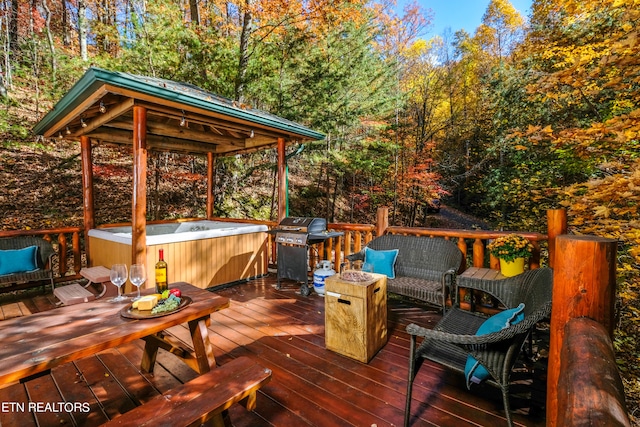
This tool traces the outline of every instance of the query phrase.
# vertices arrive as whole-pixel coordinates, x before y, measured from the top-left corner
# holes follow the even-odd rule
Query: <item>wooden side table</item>
[[[456,277],[457,285],[459,288],[463,288],[470,283],[488,281],[492,281],[506,279],[506,277],[501,274],[499,270],[487,268],[470,267],[461,274]],[[470,294],[469,302],[471,311],[476,311],[476,300],[483,297],[482,296],[480,291],[475,291]],[[460,294],[459,296],[461,304],[468,293],[468,289],[459,289]],[[489,312],[494,313],[497,308],[497,302],[494,301]],[[483,312],[487,310],[479,310]]]
[[[339,274],[329,277],[325,281],[325,342],[326,348],[359,361],[366,363],[384,346],[387,340],[387,275],[368,273],[372,276],[372,280],[361,282],[353,282],[342,280]]]

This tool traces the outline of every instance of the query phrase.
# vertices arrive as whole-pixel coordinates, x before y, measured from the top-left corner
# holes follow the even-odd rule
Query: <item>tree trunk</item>
[[[61,1],[62,13],[62,27],[63,36],[62,38],[64,47],[67,47],[71,45],[71,38],[69,30],[69,21],[68,16],[69,12],[67,6],[66,1]]]
[[[98,8],[98,21],[102,24],[105,29],[113,26],[116,21],[115,13],[116,14],[114,1],[106,0],[102,0]],[[111,39],[108,31],[104,30],[100,33],[96,34],[97,47],[103,52],[114,56],[117,45],[115,41]]]
[[[200,18],[198,4],[198,0],[189,0],[191,19],[191,23],[196,26],[200,25]]]
[[[46,16],[45,21],[48,45],[51,57],[52,77],[52,82],[54,86],[56,85],[57,75],[57,62],[55,56],[55,46],[53,38],[51,31],[51,12],[48,6],[47,0],[42,0],[42,5],[45,11]]]
[[[249,40],[251,32],[252,18],[250,10],[250,0],[245,0],[245,8],[239,50],[239,61],[235,87],[235,100],[242,103],[245,86],[247,67],[248,67],[249,55],[248,49],[249,45]]]
[[[81,57],[83,61],[88,61],[87,38],[88,29],[87,26],[87,19],[86,15],[87,9],[86,0],[78,0],[78,31],[79,45]]]
[[[39,115],[39,99],[40,101],[39,92],[39,85],[40,75],[39,58],[35,35],[34,36],[33,13],[35,9],[35,1],[34,1],[31,8],[29,8],[29,33],[32,43],[30,44],[31,48],[33,73],[34,77],[35,105],[36,114]]]
[[[10,19],[8,27],[9,35],[9,50],[12,52],[17,52],[18,46],[18,13],[19,9],[18,5],[18,1],[11,1],[11,12]]]

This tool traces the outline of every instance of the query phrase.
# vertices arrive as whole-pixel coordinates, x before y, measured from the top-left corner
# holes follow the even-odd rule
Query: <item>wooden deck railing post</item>
[[[87,265],[91,266],[91,258],[88,234],[89,230],[95,228],[94,196],[93,189],[92,149],[90,139],[87,135],[80,136],[81,150],[82,179],[83,203],[83,216],[84,234],[85,250],[87,258]]]
[[[385,232],[389,225],[389,211],[388,207],[378,207],[377,211],[376,230],[377,236],[382,236]]]
[[[548,260],[549,267],[553,268],[555,264],[556,244],[556,238],[561,235],[567,234],[567,214],[566,209],[551,209],[547,211],[547,227],[549,259]]]
[[[146,209],[147,199],[146,195],[147,191],[147,135],[146,131],[147,123],[147,108],[140,106],[134,106],[133,111],[133,119],[134,123],[133,134],[133,186],[132,209],[132,263],[139,264],[146,264],[147,253],[146,236]]]
[[[277,138],[277,160],[278,182],[278,212],[277,222],[279,223],[288,215],[286,199],[287,199],[287,186],[286,169],[285,142],[284,138]]]
[[[614,320],[616,257],[617,242],[615,240],[593,236],[583,236],[561,235],[555,239],[555,252],[562,255],[555,258],[553,293],[553,301],[550,330],[550,344],[547,381],[547,425],[553,427],[557,426],[558,415],[558,383],[560,368],[560,356],[564,335],[565,326],[571,318],[587,317],[603,325],[611,336],[613,332]]]
[[[210,221],[213,216],[214,198],[215,181],[214,177],[215,165],[215,158],[213,152],[207,152],[207,188],[206,211],[206,216]]]

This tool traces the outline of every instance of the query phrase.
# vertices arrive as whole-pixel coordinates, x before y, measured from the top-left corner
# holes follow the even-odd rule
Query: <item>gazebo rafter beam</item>
[[[154,104],[137,100],[135,105],[141,105],[145,106],[151,115],[161,116],[180,121],[182,116],[182,111],[184,111],[187,122],[193,122],[214,128],[218,131],[234,132],[250,137],[252,131],[254,135],[259,134],[273,138],[274,142],[279,137],[283,137],[282,133],[271,131],[256,123],[230,121],[230,120],[190,109],[182,105],[183,108]]]
[[[157,122],[147,121],[147,131],[149,135],[163,136],[185,140],[194,139],[192,140],[213,144],[222,144],[235,146],[244,148],[246,144],[243,139],[239,139],[226,136],[222,136],[214,135],[201,131],[194,130],[187,127],[183,127],[167,125]],[[126,120],[114,120],[104,125],[105,128],[125,130],[126,131],[133,131],[133,126],[131,122]]]
[[[45,131],[42,135],[47,138],[52,137],[66,128],[78,117],[79,117],[96,102],[108,94],[108,92],[103,85],[102,87],[94,92],[73,109],[66,114],[53,126]]]
[[[147,134],[147,145],[149,149],[163,151],[173,151],[202,154],[209,152],[216,153],[228,153],[237,151],[238,147],[225,144],[213,144],[191,140],[176,138],[151,134]],[[106,143],[111,143],[119,145],[130,145],[132,142],[132,132],[115,128],[106,130],[104,127],[95,131],[88,135],[91,139]]]
[[[80,136],[84,134],[87,134],[104,125],[117,120],[117,118],[131,110],[135,104],[133,98],[126,98],[121,102],[110,105],[109,109],[104,113],[93,117],[84,121],[85,126],[79,124],[78,130],[72,133],[73,136]],[[133,129],[133,125],[131,125],[131,130]]]

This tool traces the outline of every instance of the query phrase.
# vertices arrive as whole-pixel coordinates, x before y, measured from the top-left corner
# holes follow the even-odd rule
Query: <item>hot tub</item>
[[[164,249],[164,258],[168,265],[168,283],[180,281],[187,282],[201,288],[205,288],[261,276],[267,273],[267,225],[221,221],[199,220],[195,221],[155,224],[146,225],[146,240],[147,252],[146,265],[148,278],[143,287],[148,288],[155,287],[155,280],[153,271],[160,249]],[[90,266],[102,265],[108,268],[117,263],[131,264],[132,254],[132,238],[131,225],[121,227],[108,227],[89,230],[90,259]],[[127,283],[126,291],[131,291],[131,284]]]

